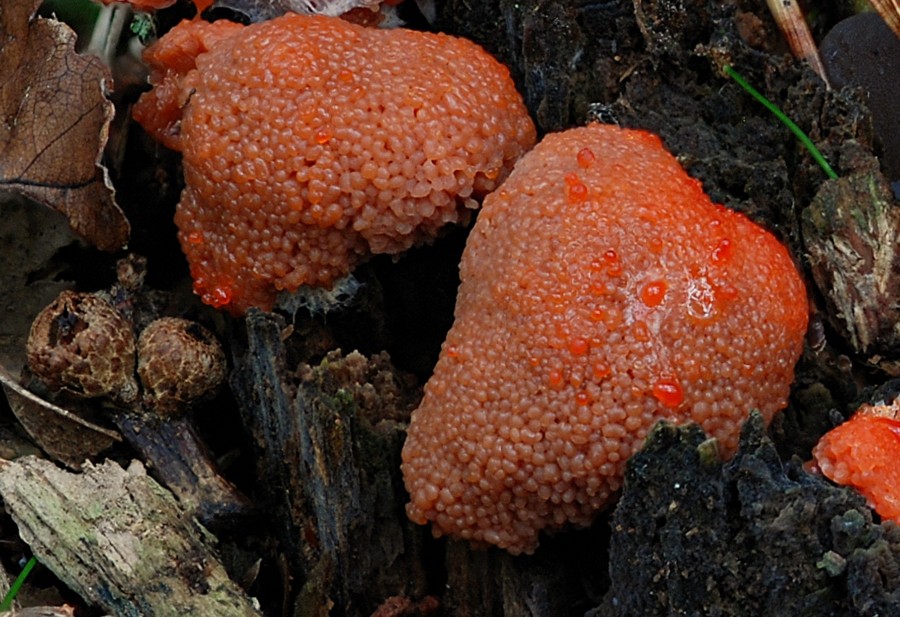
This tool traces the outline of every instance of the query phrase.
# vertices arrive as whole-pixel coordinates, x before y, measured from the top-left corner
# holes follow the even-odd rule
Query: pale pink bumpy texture
[[[542,529],[588,525],[621,486],[625,464],[658,420],[695,421],[718,440],[725,457],[735,450],[741,425],[751,409],[759,409],[767,420],[785,406],[807,324],[805,289],[787,251],[774,237],[742,215],[713,204],[654,135],[599,124],[550,135],[519,161],[509,179],[486,199],[463,255],[455,320],[419,408],[414,412],[403,452],[403,475],[411,499],[406,511],[416,523],[432,522],[434,532],[490,543],[517,553],[534,551]]]

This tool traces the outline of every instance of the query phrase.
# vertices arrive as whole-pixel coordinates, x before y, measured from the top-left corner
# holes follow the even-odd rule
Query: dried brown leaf
[[[98,58],[78,55],[74,50],[75,34],[69,27],[55,20],[32,17],[41,0],[0,0],[0,161],[0,188],[19,193],[65,214],[74,230],[101,250],[115,250],[125,246],[130,232],[128,221],[116,203],[106,170],[99,162],[107,138],[114,107],[105,96],[112,78]]]
[[[25,345],[31,324],[37,314],[64,290],[73,286],[60,271],[66,267],[55,256],[62,248],[82,244],[72,231],[61,214],[46,208],[38,208],[23,198],[11,195],[0,195],[0,289],[0,366],[17,376],[25,365]]]
[[[18,378],[25,364],[25,346],[30,326],[36,315],[63,290],[72,286],[59,278],[61,265],[55,256],[62,248],[80,243],[61,214],[46,208],[36,208],[21,197],[7,198],[0,197],[0,271],[0,385],[13,412],[32,439],[49,455],[69,466],[77,468],[85,459],[102,451],[121,439],[119,435],[72,411],[61,408],[30,393],[19,385]]]
[[[11,409],[26,431],[48,455],[73,469],[80,469],[82,464],[90,457],[102,452],[121,440],[121,436],[117,432],[103,427],[77,414],[49,402],[37,396],[18,384],[4,369],[0,366],[0,383],[9,403]]]

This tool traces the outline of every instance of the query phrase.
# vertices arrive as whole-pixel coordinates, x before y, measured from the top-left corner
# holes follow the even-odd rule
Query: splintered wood
[[[230,578],[208,543],[209,538],[204,529],[182,510],[175,498],[148,475],[142,464],[134,462],[125,470],[113,461],[98,465],[86,464],[83,473],[70,473],[45,460],[25,456],[15,461],[0,463],[0,494],[7,509],[19,527],[20,535],[30,546],[38,560],[49,568],[75,592],[113,614],[166,616],[213,615],[220,617],[247,617],[260,615],[251,601]]]

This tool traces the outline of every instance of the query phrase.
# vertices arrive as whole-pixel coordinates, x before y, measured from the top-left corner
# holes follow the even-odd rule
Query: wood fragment
[[[151,412],[123,412],[115,415],[114,419],[123,436],[164,483],[176,496],[184,509],[197,516],[204,525],[214,528],[234,522],[249,513],[251,506],[250,501],[232,484],[221,475],[210,454],[198,435],[189,417],[172,417],[162,418]]]
[[[872,6],[896,34],[900,38],[900,0],[869,0]]]
[[[900,234],[900,205],[893,199],[887,181],[878,171],[874,170],[825,182],[811,204],[802,213],[803,232],[814,280],[827,301],[827,315],[830,322],[868,362],[895,376],[900,376],[900,306],[896,300],[900,295],[900,244],[896,241]]]
[[[769,8],[777,24],[785,37],[794,56],[799,59],[806,62],[830,89],[829,82],[814,39],[799,4],[794,0],[766,0]]]
[[[51,606],[34,606],[8,612],[4,612],[0,613],[0,617],[75,617],[75,613],[73,607],[66,605],[57,607]]]
[[[214,615],[218,617],[247,617],[260,615],[253,603],[231,579],[209,545],[209,535],[179,505],[173,496],[148,476],[142,464],[134,462],[125,470],[113,461],[98,465],[86,464],[82,474],[68,473],[50,462],[32,457],[0,463],[0,496],[38,560],[52,571],[77,594],[115,615],[145,615],[180,617],[186,615]]]
[[[286,350],[282,335],[285,325],[280,317],[251,309],[246,318],[247,349],[236,357],[231,383],[245,424],[259,446],[259,476],[268,479],[265,487],[273,521],[284,522],[274,530],[284,551],[292,579],[303,585],[288,592],[293,599],[293,615],[370,614],[386,599],[396,595],[419,599],[427,595],[422,550],[425,529],[408,522],[403,511],[407,497],[402,488],[399,466],[404,426],[391,418],[376,424],[360,410],[370,403],[362,400],[363,393],[384,400],[373,379],[368,384],[349,384],[341,377],[350,374],[342,359],[326,359],[320,366],[306,367],[303,379],[286,369]],[[356,361],[367,361],[358,353]]]

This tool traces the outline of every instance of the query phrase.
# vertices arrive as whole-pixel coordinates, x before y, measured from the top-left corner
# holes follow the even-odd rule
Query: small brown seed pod
[[[138,388],[134,373],[135,367],[135,339],[131,323],[106,301],[93,294],[69,291],[64,291],[48,306],[40,312],[32,324],[26,346],[26,359],[29,370],[50,388],[66,390],[83,397],[108,397],[119,403],[128,404],[137,399]]]
[[[224,353],[218,341],[207,329],[195,322],[181,318],[165,317],[153,321],[141,332],[138,342],[138,374],[144,390],[143,401],[150,408],[167,415],[182,413],[194,402],[214,392],[224,380],[226,371],[226,361]]]

